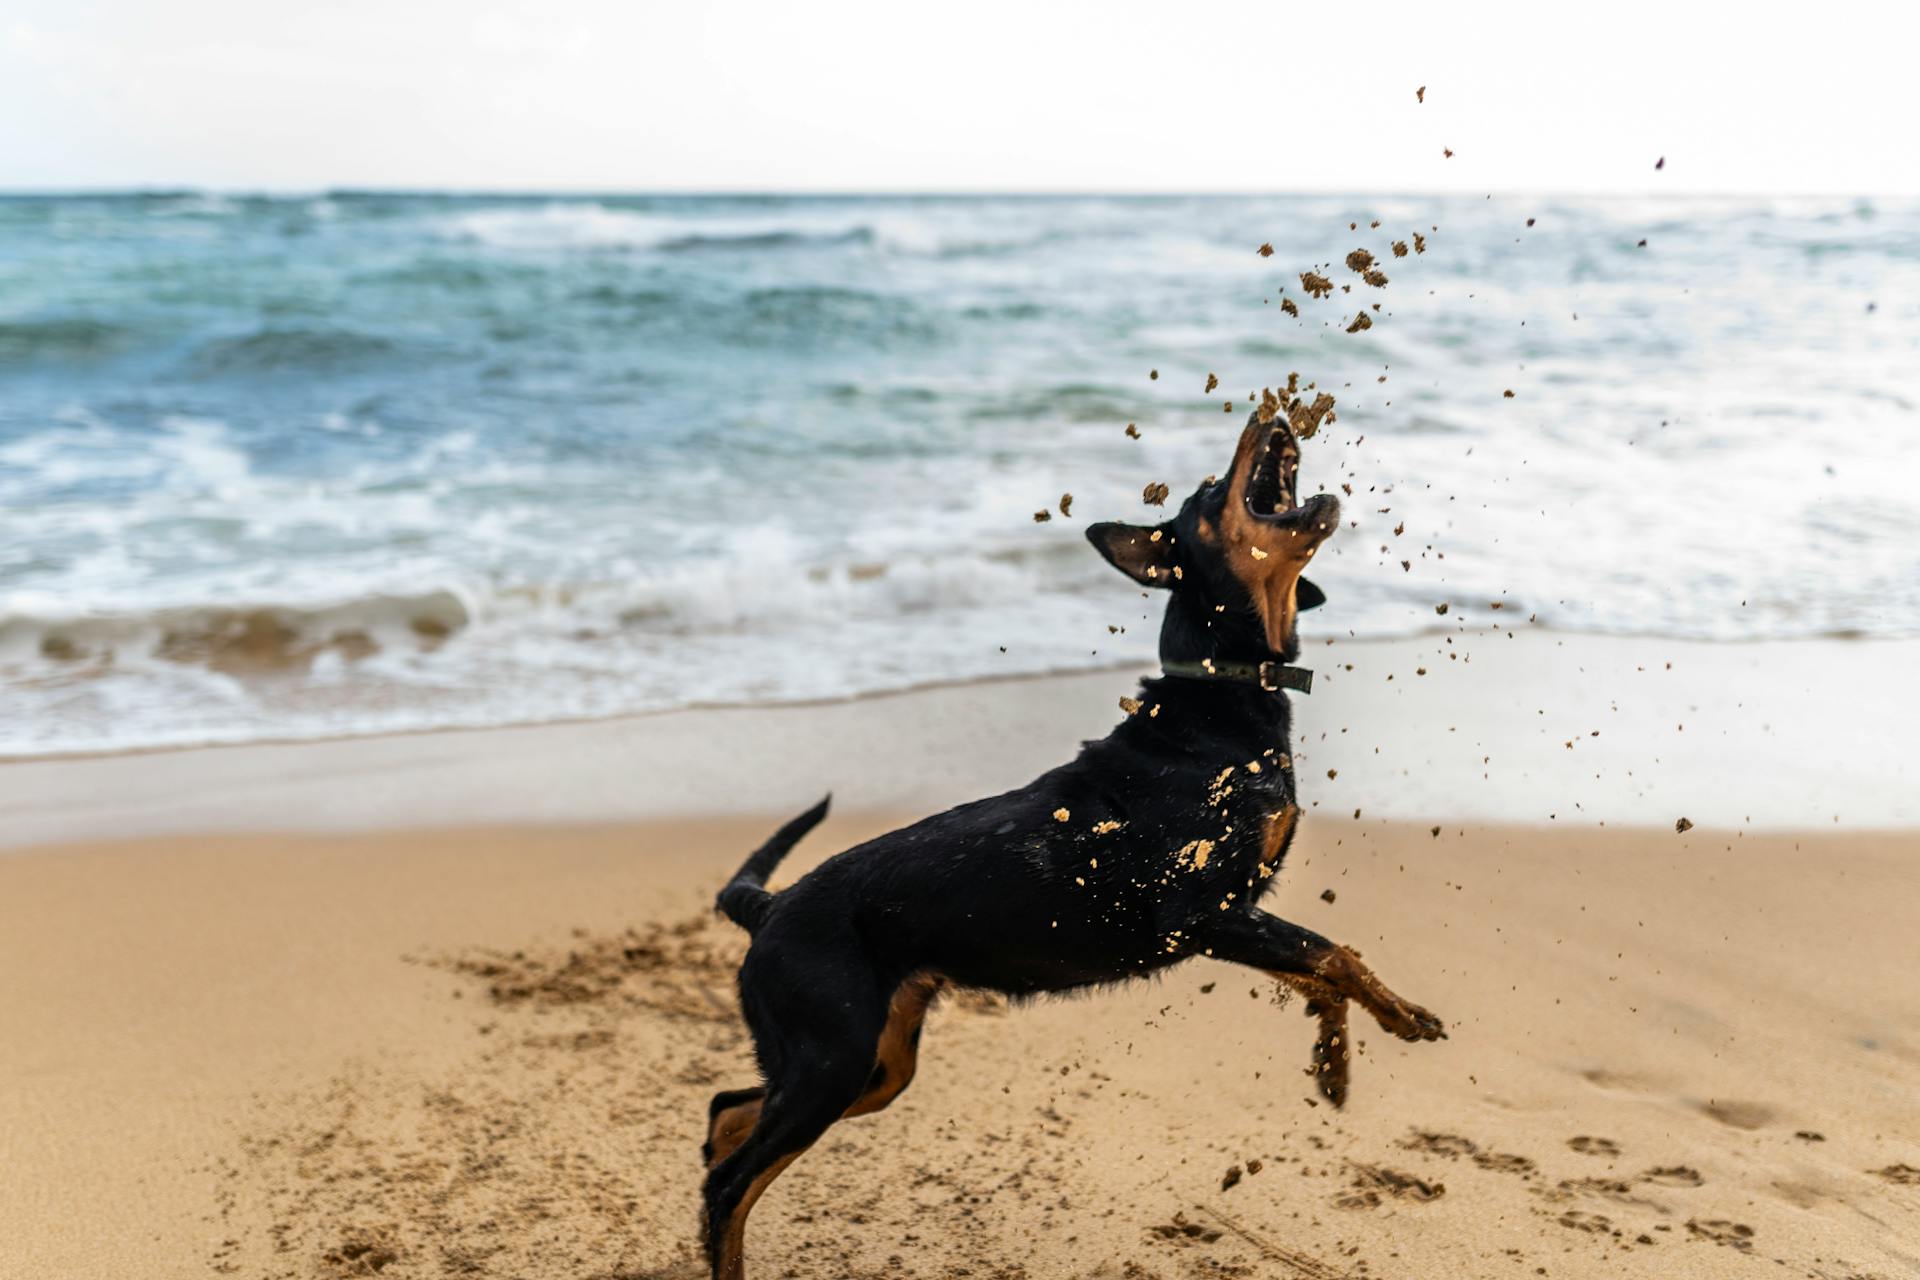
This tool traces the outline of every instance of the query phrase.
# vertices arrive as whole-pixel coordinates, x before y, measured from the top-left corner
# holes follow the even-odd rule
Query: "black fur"
[[[1297,813],[1287,697],[1240,683],[1161,676],[1141,683],[1137,709],[1070,761],[1012,792],[956,807],[837,854],[777,896],[760,887],[778,859],[825,813],[825,802],[780,829],[721,894],[720,907],[754,934],[739,976],[742,1004],[766,1082],[764,1108],[744,1142],[713,1164],[706,1186],[707,1239],[716,1277],[737,1278],[740,1205],[756,1179],[871,1095],[888,1065],[875,1057],[895,993],[908,980],[934,975],[954,985],[1027,997],[1140,978],[1202,953],[1260,969],[1298,985],[1321,1020],[1323,1089],[1337,1104],[1346,1094],[1345,1001],[1357,998],[1395,1032],[1413,1040],[1441,1036],[1440,1020],[1386,992],[1345,948],[1257,909],[1275,880]],[[1273,653],[1260,613],[1218,538],[1229,481],[1203,484],[1158,531],[1106,523],[1087,530],[1100,553],[1138,582],[1171,588],[1159,643],[1163,661],[1295,659],[1297,634]],[[1323,494],[1292,508],[1290,474],[1284,488],[1288,508],[1269,523],[1337,522],[1337,504]],[[709,1134],[726,1107],[763,1104],[759,1091],[735,1091],[715,1099]],[[1318,603],[1319,591],[1301,580],[1298,607]]]
[[[749,857],[727,886],[721,890],[716,901],[717,908],[750,933],[756,932],[773,900],[764,888],[765,881],[790,850],[827,815],[831,800],[830,793],[813,807],[785,824]]]

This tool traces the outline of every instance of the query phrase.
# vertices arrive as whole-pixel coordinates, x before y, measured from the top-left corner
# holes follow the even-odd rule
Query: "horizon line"
[[[1084,188],[895,188],[821,187],[817,188],[521,186],[436,186],[329,184],[314,186],[227,186],[212,184],[135,183],[36,187],[0,185],[0,200],[118,197],[153,198],[188,195],[268,199],[288,199],[345,196],[500,198],[552,197],[634,199],[1036,199],[1174,199],[1348,197],[1375,199],[1466,198],[1598,199],[1803,198],[1920,200],[1920,191],[1757,189],[1590,190],[1574,188],[1448,188],[1376,189],[1331,187],[1174,189]]]

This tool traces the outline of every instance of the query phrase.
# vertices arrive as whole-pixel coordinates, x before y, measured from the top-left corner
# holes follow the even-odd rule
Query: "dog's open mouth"
[[[1272,519],[1294,509],[1298,463],[1298,449],[1289,433],[1277,422],[1270,427],[1253,463],[1247,486],[1245,499],[1249,513],[1260,518]]]
[[[1331,533],[1338,522],[1338,499],[1322,492],[1300,500],[1298,484],[1299,447],[1292,433],[1282,421],[1276,420],[1269,428],[1250,465],[1244,500],[1249,514],[1261,523],[1293,529],[1296,537],[1312,533],[1314,542]]]

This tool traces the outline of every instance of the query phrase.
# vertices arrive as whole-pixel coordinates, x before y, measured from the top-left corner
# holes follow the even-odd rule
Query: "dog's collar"
[[[1198,661],[1162,662],[1162,670],[1165,675],[1190,678],[1233,681],[1252,684],[1267,692],[1291,690],[1304,694],[1311,694],[1313,670],[1275,661],[1251,662],[1232,662],[1203,659]]]

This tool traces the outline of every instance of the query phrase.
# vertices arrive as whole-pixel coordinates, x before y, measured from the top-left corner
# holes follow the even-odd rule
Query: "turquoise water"
[[[355,195],[248,198],[188,194],[0,199],[0,754],[602,715],[691,703],[784,700],[1150,657],[1153,609],[1096,562],[1079,534],[1087,519],[1146,516],[1139,490],[1156,479],[1180,492],[1226,463],[1248,393],[1297,371],[1340,397],[1340,422],[1309,445],[1302,476],[1310,487],[1352,486],[1348,527],[1318,562],[1332,604],[1311,621],[1330,635],[1389,636],[1447,624],[1434,605],[1505,600],[1508,617],[1574,630],[1732,639],[1920,632],[1920,204],[1844,199],[1609,200],[1411,198],[630,198]],[[1359,245],[1379,256],[1391,283],[1374,290],[1341,263]],[[1296,273],[1316,265],[1353,292],[1309,300]],[[1387,245],[1419,231],[1428,251],[1394,259]],[[1343,331],[1358,307],[1376,304],[1365,333]],[[1071,491],[1072,516],[1032,520]]]

